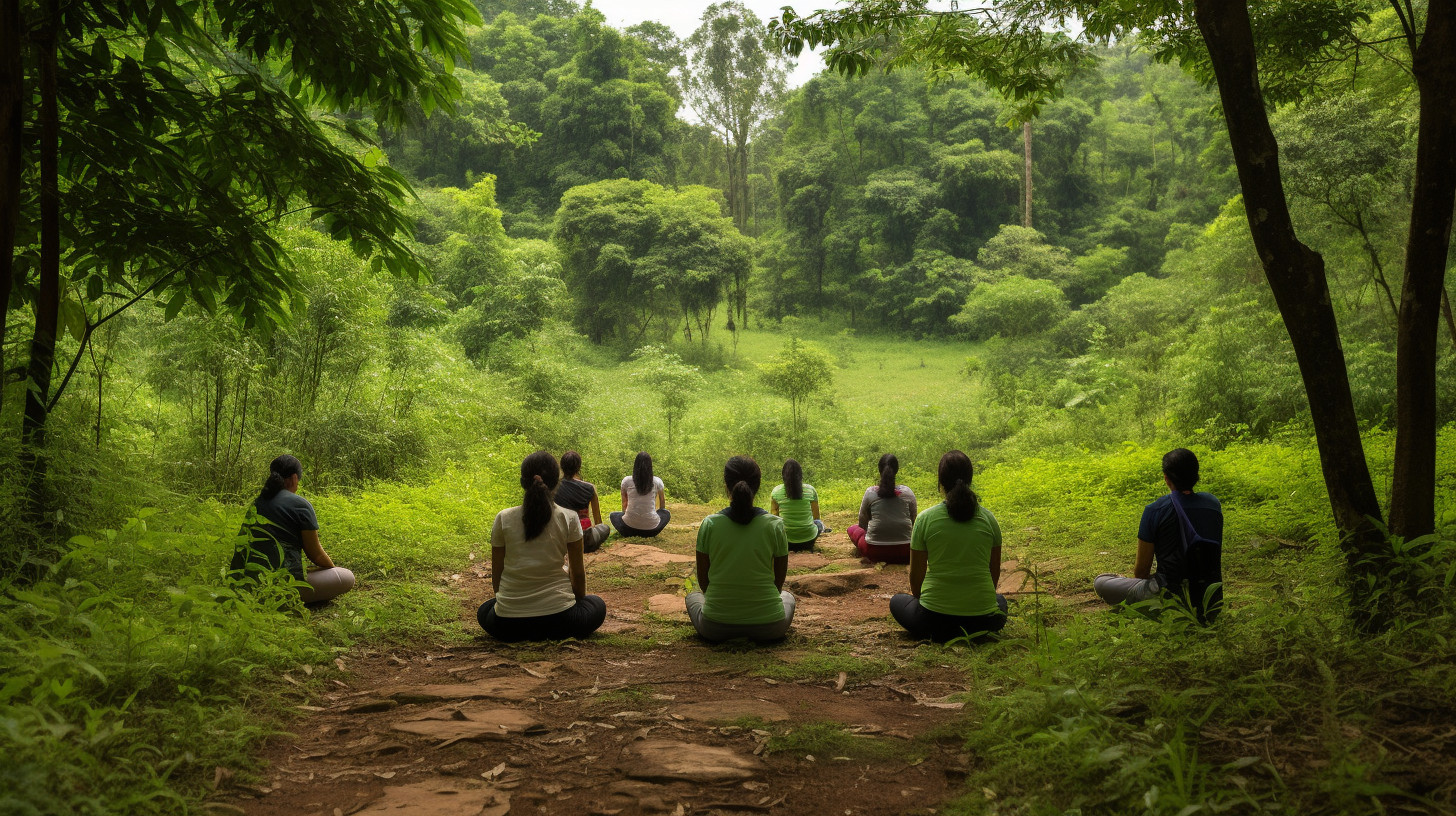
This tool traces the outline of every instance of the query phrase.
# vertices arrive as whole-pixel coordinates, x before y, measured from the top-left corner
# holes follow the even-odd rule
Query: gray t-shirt
[[[284,568],[300,580],[304,579],[301,531],[317,531],[319,527],[314,509],[308,500],[288,490],[281,490],[268,500],[260,499],[254,503],[254,509],[261,518],[260,522],[245,526],[243,534],[250,536],[251,553],[246,554],[246,562],[256,565],[265,565],[272,569]],[[241,567],[235,555],[234,569]]]
[[[871,545],[905,545],[911,542],[916,510],[916,499],[912,491],[906,485],[898,485],[893,497],[881,497],[877,485],[867,489],[862,500],[861,513],[867,512],[870,518],[866,531],[866,540]]]

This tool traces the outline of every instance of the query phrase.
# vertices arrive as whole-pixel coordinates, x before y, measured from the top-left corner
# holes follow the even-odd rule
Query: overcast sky
[[[620,29],[647,20],[654,20],[668,25],[682,38],[686,38],[700,25],[703,12],[714,0],[595,0],[592,5],[606,16],[609,24]],[[789,5],[803,16],[820,7],[833,7],[837,5],[833,0],[744,0],[744,4],[764,21],[778,17],[783,6]],[[805,49],[788,80],[790,87],[800,86],[823,68],[822,59],[816,54]]]

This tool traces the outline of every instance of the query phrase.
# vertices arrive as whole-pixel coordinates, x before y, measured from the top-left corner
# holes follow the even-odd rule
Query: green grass
[[[919,743],[854,733],[841,723],[822,721],[778,729],[769,739],[767,751],[799,757],[813,756],[816,761],[827,762],[843,757],[856,760],[870,760],[911,762],[926,755],[926,747]]]

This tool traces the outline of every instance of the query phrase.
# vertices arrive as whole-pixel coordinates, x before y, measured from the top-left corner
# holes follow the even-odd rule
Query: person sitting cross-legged
[[[270,474],[253,505],[254,513],[244,525],[240,535],[244,542],[235,551],[229,567],[229,576],[246,581],[260,572],[284,569],[297,580],[300,599],[306,603],[321,603],[347,593],[355,584],[355,574],[347,568],[337,567],[320,543],[318,522],[312,503],[297,494],[303,469],[297,457],[285,454],[277,457],[270,463]],[[305,554],[314,567],[305,570],[303,560]]]
[[[733,456],[725,465],[724,482],[732,501],[729,507],[702,520],[696,545],[698,590],[684,598],[687,612],[699,636],[713,642],[745,637],[756,642],[784,639],[792,623],[796,601],[794,595],[783,589],[788,567],[788,542],[781,519],[754,505],[755,496],[761,484],[761,472],[756,462],[748,456]]]
[[[1144,507],[1137,535],[1137,551],[1132,578],[1113,573],[1101,573],[1094,580],[1095,593],[1109,604],[1136,603],[1167,596],[1184,597],[1201,619],[1210,620],[1217,616],[1222,601],[1221,578],[1221,543],[1223,532],[1223,516],[1220,503],[1211,493],[1193,491],[1199,480],[1199,461],[1191,450],[1180,448],[1164,454],[1161,473],[1170,492]],[[1181,512],[1204,545],[1191,551]]]
[[[670,521],[671,514],[665,507],[665,488],[662,480],[654,475],[651,456],[645,452],[639,452],[634,460],[633,473],[623,478],[620,488],[622,511],[609,513],[609,519],[618,534],[624,537],[653,537],[660,533]]]
[[[576,513],[583,529],[583,551],[588,554],[597,550],[610,534],[610,527],[602,522],[599,500],[595,486],[581,478],[580,471],[582,462],[580,454],[575,451],[568,451],[561,456],[560,463],[562,477],[553,495],[555,503]]]
[[[492,585],[494,596],[479,607],[477,615],[481,628],[500,641],[549,640],[586,637],[600,627],[606,616],[606,604],[599,596],[586,594],[583,554],[583,532],[576,513],[553,503],[552,491],[557,487],[560,473],[556,459],[547,451],[536,451],[522,461],[520,482],[524,490],[523,505],[504,509],[497,514],[491,531]]]
[[[884,453],[878,463],[879,483],[866,489],[860,506],[857,524],[850,526],[846,532],[861,556],[870,560],[903,565],[910,561],[910,544],[912,528],[917,515],[917,498],[908,486],[895,484],[899,466],[897,457],[891,453]]]
[[[783,482],[771,491],[770,513],[782,517],[791,551],[812,551],[817,538],[830,530],[820,518],[818,495],[813,486],[804,482],[802,468],[797,460],[790,458],[785,461],[782,471]]]
[[[957,449],[944,454],[938,466],[938,484],[945,501],[919,513],[912,530],[910,572],[911,594],[897,593],[889,603],[894,618],[914,637],[942,642],[962,637],[979,639],[1004,628],[1008,602],[996,592],[1001,566],[1001,533],[995,517],[981,504],[971,488],[973,467],[969,458]]]

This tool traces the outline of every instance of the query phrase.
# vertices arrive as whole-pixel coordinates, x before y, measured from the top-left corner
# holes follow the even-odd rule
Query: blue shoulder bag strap
[[[1175,489],[1171,491],[1170,501],[1181,522],[1183,553],[1185,557],[1194,540],[1197,536],[1197,532],[1181,504],[1178,491]]]

